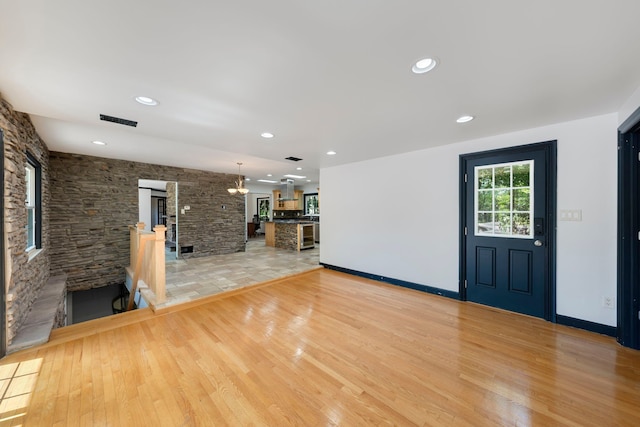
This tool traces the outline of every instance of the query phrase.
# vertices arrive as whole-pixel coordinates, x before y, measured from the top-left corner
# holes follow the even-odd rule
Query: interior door
[[[554,254],[553,247],[555,239],[555,216],[551,214],[555,208],[555,141],[461,156],[462,183],[461,188],[463,207],[461,224],[463,238],[461,295],[470,301],[551,320],[554,312],[552,259]]]

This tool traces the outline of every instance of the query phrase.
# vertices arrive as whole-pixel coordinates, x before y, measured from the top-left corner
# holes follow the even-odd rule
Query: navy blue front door
[[[543,318],[549,318],[551,311],[550,261],[552,252],[553,236],[550,212],[551,172],[550,151],[554,151],[556,143],[552,142],[461,156],[463,168],[463,254],[463,273],[462,294],[469,301]]]

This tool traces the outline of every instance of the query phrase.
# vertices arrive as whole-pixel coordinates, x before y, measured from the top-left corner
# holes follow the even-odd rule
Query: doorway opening
[[[174,181],[167,181],[144,179],[138,179],[138,185],[139,221],[145,223],[145,231],[151,231],[157,225],[163,225],[166,227],[165,240],[165,262],[170,262],[175,261],[179,258],[181,253],[185,253],[189,251],[181,247],[178,242],[178,209],[177,205],[178,199],[178,183]]]

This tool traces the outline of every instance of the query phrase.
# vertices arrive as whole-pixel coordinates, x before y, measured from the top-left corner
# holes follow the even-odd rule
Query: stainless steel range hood
[[[287,178],[285,179],[281,179],[281,197],[277,201],[296,201],[294,189],[294,180]]]

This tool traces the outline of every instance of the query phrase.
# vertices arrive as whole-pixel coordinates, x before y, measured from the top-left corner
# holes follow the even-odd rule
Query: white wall
[[[296,186],[296,188],[298,188],[302,189],[305,194],[314,193],[318,193],[319,184],[317,183],[306,183],[306,184],[300,187]]]
[[[257,198],[264,198],[268,197],[270,200],[270,207],[272,211],[273,205],[273,201],[272,203],[273,195],[271,191],[263,190],[262,189],[263,193],[250,191],[247,196],[247,221],[250,222],[253,220],[253,216],[257,214]],[[269,215],[271,218],[271,211]]]
[[[145,188],[139,188],[139,222],[144,222],[146,231],[151,231],[151,189]]]
[[[554,140],[558,140],[558,209],[582,209],[583,222],[558,222],[557,239],[557,314],[612,326],[616,325],[616,311],[602,307],[602,296],[616,298],[617,126],[618,115],[614,113],[596,117],[501,135],[399,155],[323,169],[319,175],[322,194],[321,262],[337,266],[458,292],[459,232],[459,155],[491,149]]]
[[[270,197],[270,213],[269,215],[272,219],[273,204],[274,206],[273,195],[273,190],[280,188],[278,184],[266,184],[254,182],[250,182],[245,186],[250,190],[249,195],[247,201],[247,222],[253,219],[253,215],[257,213],[257,203],[256,199],[259,198]]]

